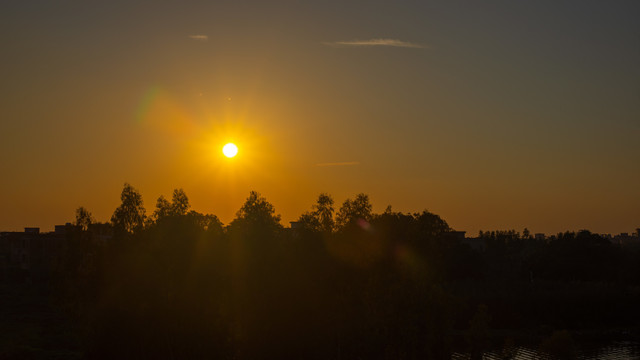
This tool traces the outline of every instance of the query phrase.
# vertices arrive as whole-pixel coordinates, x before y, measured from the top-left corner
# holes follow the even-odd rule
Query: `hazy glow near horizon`
[[[238,152],[238,149],[236,145],[232,143],[225,144],[222,150],[223,154],[228,158],[232,158],[236,156]]]

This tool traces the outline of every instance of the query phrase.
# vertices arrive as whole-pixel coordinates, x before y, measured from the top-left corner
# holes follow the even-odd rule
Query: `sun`
[[[227,143],[223,148],[222,151],[225,156],[229,158],[232,158],[236,156],[238,152],[238,148],[235,144],[231,143]]]

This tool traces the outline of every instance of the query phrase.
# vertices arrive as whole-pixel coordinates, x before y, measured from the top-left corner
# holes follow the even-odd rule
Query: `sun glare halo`
[[[238,152],[238,149],[236,145],[232,143],[228,143],[223,147],[222,151],[225,156],[229,158],[232,158],[236,156]]]

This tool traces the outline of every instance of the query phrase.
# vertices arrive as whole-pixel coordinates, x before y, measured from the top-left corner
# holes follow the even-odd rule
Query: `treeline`
[[[426,211],[410,214],[395,212],[390,208],[379,214],[373,213],[367,194],[346,200],[336,212],[332,197],[323,193],[292,228],[283,228],[273,206],[256,192],[251,192],[234,219],[226,226],[215,216],[192,211],[184,190],[175,190],[171,200],[160,197],[152,214],[147,216],[140,193],[126,183],[119,205],[108,224],[96,225],[89,211],[78,208],[75,227],[69,232],[69,250],[57,272],[55,286],[59,301],[82,329],[82,349],[87,358],[226,358],[409,359],[416,358],[449,359],[453,351],[465,351],[478,358],[495,340],[490,329],[569,329],[635,325],[640,319],[637,309],[640,255],[637,250],[625,250],[588,231],[562,234],[548,242],[514,232],[482,232],[486,247],[480,252],[465,244],[441,217]],[[95,231],[114,233],[107,242],[96,241]]]

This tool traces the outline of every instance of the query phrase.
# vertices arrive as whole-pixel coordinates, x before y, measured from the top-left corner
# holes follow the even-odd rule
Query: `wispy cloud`
[[[341,162],[325,163],[321,163],[314,165],[320,167],[339,166],[351,166],[358,165],[361,163],[353,161],[351,162]]]
[[[206,41],[208,40],[208,36],[206,35],[189,35],[188,37],[192,39],[202,41]]]
[[[414,43],[393,39],[383,39],[360,40],[347,41],[327,42],[323,43],[327,45],[338,46],[355,46],[359,47],[380,46],[396,47],[411,48],[426,48],[426,46],[421,44]]]

